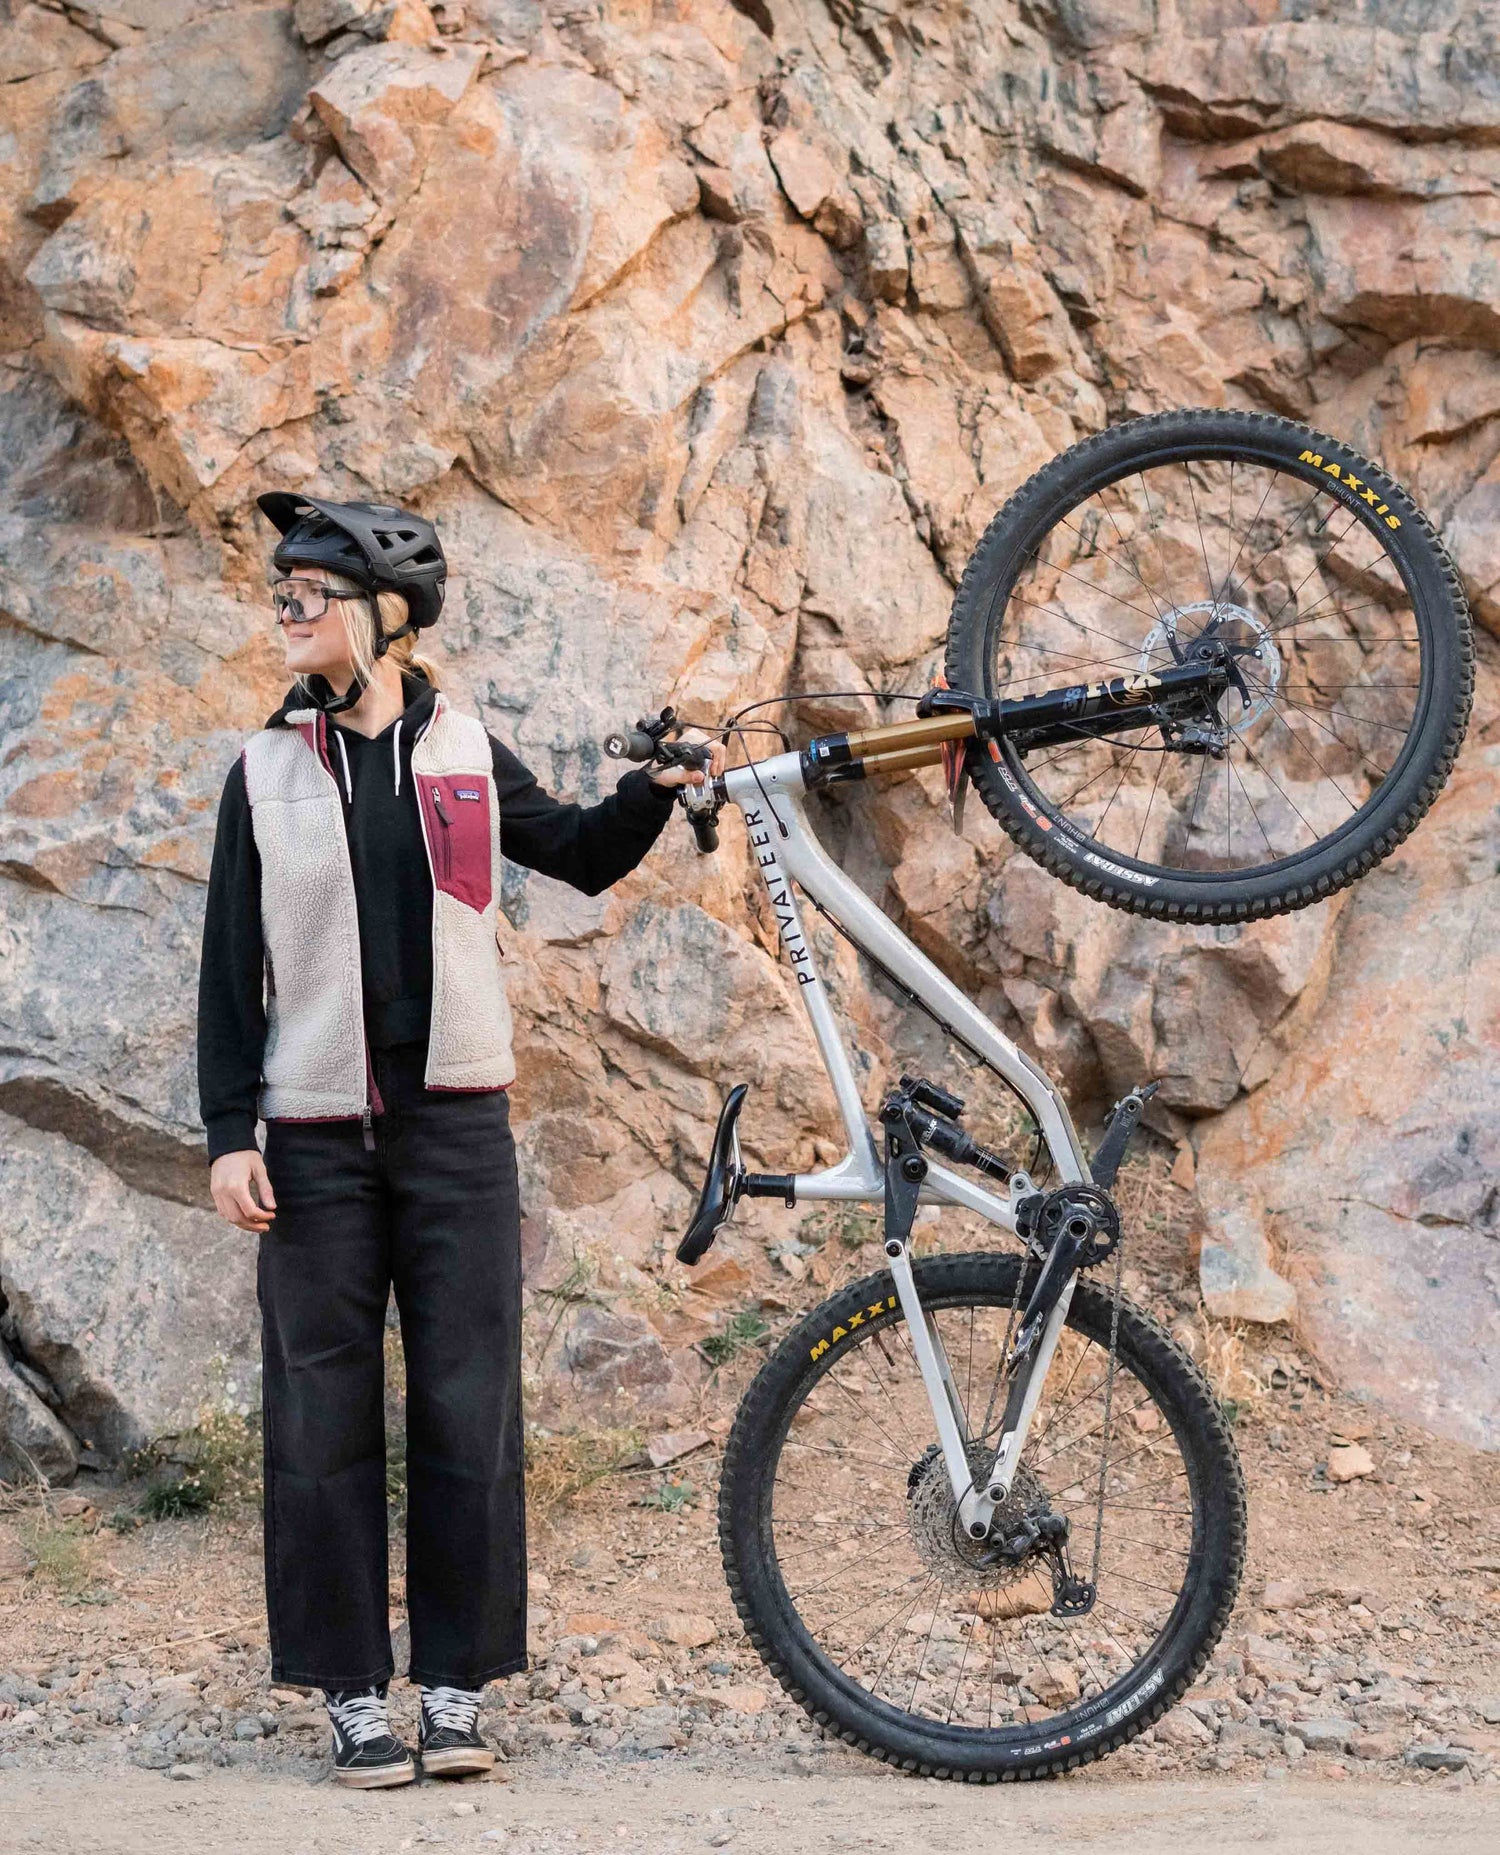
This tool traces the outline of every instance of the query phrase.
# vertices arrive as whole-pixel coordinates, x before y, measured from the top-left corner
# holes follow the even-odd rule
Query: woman
[[[420,1755],[424,1772],[457,1775],[493,1764],[477,1726],[484,1683],[526,1667],[518,1188],[506,1090],[516,1073],[496,925],[502,856],[596,894],[640,863],[669,817],[677,786],[705,775],[683,768],[626,771],[613,794],[589,809],[551,799],[512,752],[449,703],[415,636],[439,618],[447,567],[432,524],[398,509],[273,493],[258,501],[279,531],[271,590],[293,688],[226,777],[209,883],[199,989],[198,1066],[214,1203],[225,1219],[260,1236],[258,1290],[262,1318],[266,1581],[272,1680],[325,1690],[337,1780],[364,1788],[411,1781],[413,1755],[390,1731],[382,1343],[388,1295],[395,1286],[407,1372],[407,1586],[412,1680],[421,1686]]]

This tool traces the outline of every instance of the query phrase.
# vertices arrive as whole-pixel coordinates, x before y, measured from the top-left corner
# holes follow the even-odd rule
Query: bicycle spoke
[[[1227,762],[1230,766],[1245,798],[1257,826],[1266,845],[1268,853],[1274,861],[1276,851],[1255,807],[1253,799],[1244,784],[1243,778],[1231,762]]]

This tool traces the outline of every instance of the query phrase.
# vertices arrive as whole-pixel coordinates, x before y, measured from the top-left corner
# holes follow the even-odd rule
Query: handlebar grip
[[[699,852],[705,854],[711,853],[717,849],[719,840],[716,822],[712,814],[702,813],[689,814]]]
[[[625,730],[615,730],[605,737],[602,748],[607,756],[638,762],[649,761],[655,755],[657,744],[651,736],[639,728]]]

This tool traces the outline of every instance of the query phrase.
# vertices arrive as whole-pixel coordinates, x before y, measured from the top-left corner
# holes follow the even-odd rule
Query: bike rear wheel
[[[1094,1608],[1083,1618],[1049,1615],[1055,1587],[1034,1558],[1022,1566],[984,1567],[961,1529],[892,1277],[886,1272],[852,1285],[803,1320],[761,1369],[742,1402],[725,1449],[719,1511],[721,1548],[731,1592],[748,1635],[775,1677],[824,1729],[908,1771],[978,1782],[1036,1777],[1086,1763],[1132,1739],[1178,1699],[1204,1664],[1229,1618],[1246,1544],[1243,1477],[1217,1401],[1193,1362],[1147,1315],[1110,1295],[1088,1279],[1079,1281],[1006,1510],[1068,1515],[1073,1568],[1096,1583]],[[966,1412],[976,1475],[993,1461],[1004,1397],[1000,1361],[1035,1267],[1006,1254],[974,1253],[922,1259],[913,1266],[922,1304],[942,1340]]]
[[[1028,750],[1009,740],[970,760],[979,797],[1022,849],[1072,886],[1122,909],[1167,919],[1235,921],[1292,911],[1339,891],[1391,853],[1421,818],[1447,779],[1467,725],[1474,676],[1471,622],[1455,571],[1424,515],[1384,472],[1335,440],[1277,417],[1233,411],[1177,411],[1127,422],[1073,447],[1030,479],[992,521],[969,562],[950,617],[945,669],[950,686],[1013,698],[1068,684],[1150,677],[1207,649],[1222,654],[1232,684],[1195,727],[1143,728],[1103,741],[1080,726],[1076,740]]]

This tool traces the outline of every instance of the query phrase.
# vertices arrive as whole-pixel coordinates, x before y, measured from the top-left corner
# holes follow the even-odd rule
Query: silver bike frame
[[[729,770],[713,783],[726,802],[740,807],[779,928],[780,943],[797,981],[844,1123],[849,1149],[835,1164],[794,1177],[795,1200],[884,1204],[885,1180],[882,1147],[861,1100],[858,1082],[801,921],[794,883],[826,909],[854,940],[987,1060],[1023,1098],[1049,1147],[1060,1184],[1088,1182],[1091,1172],[1065,1103],[1052,1081],[989,1020],[828,857],[804,814],[805,784],[800,756],[793,752]],[[1075,1278],[1068,1280],[1028,1361],[1021,1364],[1028,1381],[1013,1429],[1003,1434],[985,1487],[973,1486],[967,1421],[937,1329],[920,1305],[905,1244],[889,1245],[887,1255],[932,1410],[961,1523],[976,1537],[988,1532],[992,1509],[1007,1497],[1072,1296]],[[1013,1234],[1018,1203],[1035,1189],[1024,1173],[1013,1174],[1005,1197],[929,1157],[918,1203],[962,1205]],[[690,791],[686,801],[691,811],[711,802]]]

